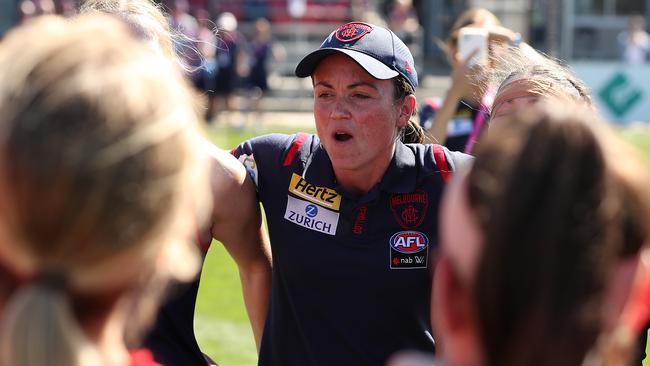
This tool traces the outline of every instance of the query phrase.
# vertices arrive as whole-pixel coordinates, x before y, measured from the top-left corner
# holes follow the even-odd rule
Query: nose
[[[330,116],[333,119],[349,119],[351,115],[349,109],[344,99],[338,98],[340,99],[337,99],[332,109]]]

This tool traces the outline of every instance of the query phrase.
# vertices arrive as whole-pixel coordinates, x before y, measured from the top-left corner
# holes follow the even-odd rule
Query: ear
[[[405,96],[403,100],[399,106],[398,115],[397,127],[400,128],[404,127],[409,121],[412,115],[416,108],[416,97],[410,93],[409,95]]]

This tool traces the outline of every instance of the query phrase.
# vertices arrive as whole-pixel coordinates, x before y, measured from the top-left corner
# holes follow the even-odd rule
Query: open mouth
[[[334,138],[336,141],[343,142],[350,140],[352,137],[350,134],[342,132],[337,132],[334,134]]]

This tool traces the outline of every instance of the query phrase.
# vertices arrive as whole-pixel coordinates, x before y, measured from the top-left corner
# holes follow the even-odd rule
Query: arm
[[[476,88],[471,80],[471,66],[466,64],[465,60],[462,61],[458,59],[458,55],[456,55],[454,64],[456,65],[452,74],[452,80],[451,85],[447,93],[441,106],[436,113],[430,130],[425,132],[427,137],[431,139],[433,143],[444,144],[447,137],[447,130],[449,122],[455,114],[460,101],[465,95],[469,94]],[[470,54],[468,60],[474,55]]]
[[[242,285],[243,295],[246,308],[253,331],[258,352],[267,314],[271,284],[271,262],[268,241],[262,222],[259,204],[257,200],[255,187],[242,164],[230,154],[212,147],[210,153],[213,158],[212,184],[214,197],[214,205],[211,230],[213,237],[221,242],[237,264]]]

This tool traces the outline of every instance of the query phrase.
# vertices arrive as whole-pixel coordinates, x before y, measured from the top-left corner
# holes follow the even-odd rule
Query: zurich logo
[[[305,212],[307,216],[311,218],[315,217],[318,213],[318,209],[316,205],[310,204],[305,207]]]
[[[427,236],[423,233],[416,231],[402,231],[400,232],[394,233],[390,239],[390,246],[395,250],[399,252],[408,254],[420,252],[426,248],[428,244],[428,240]]]

